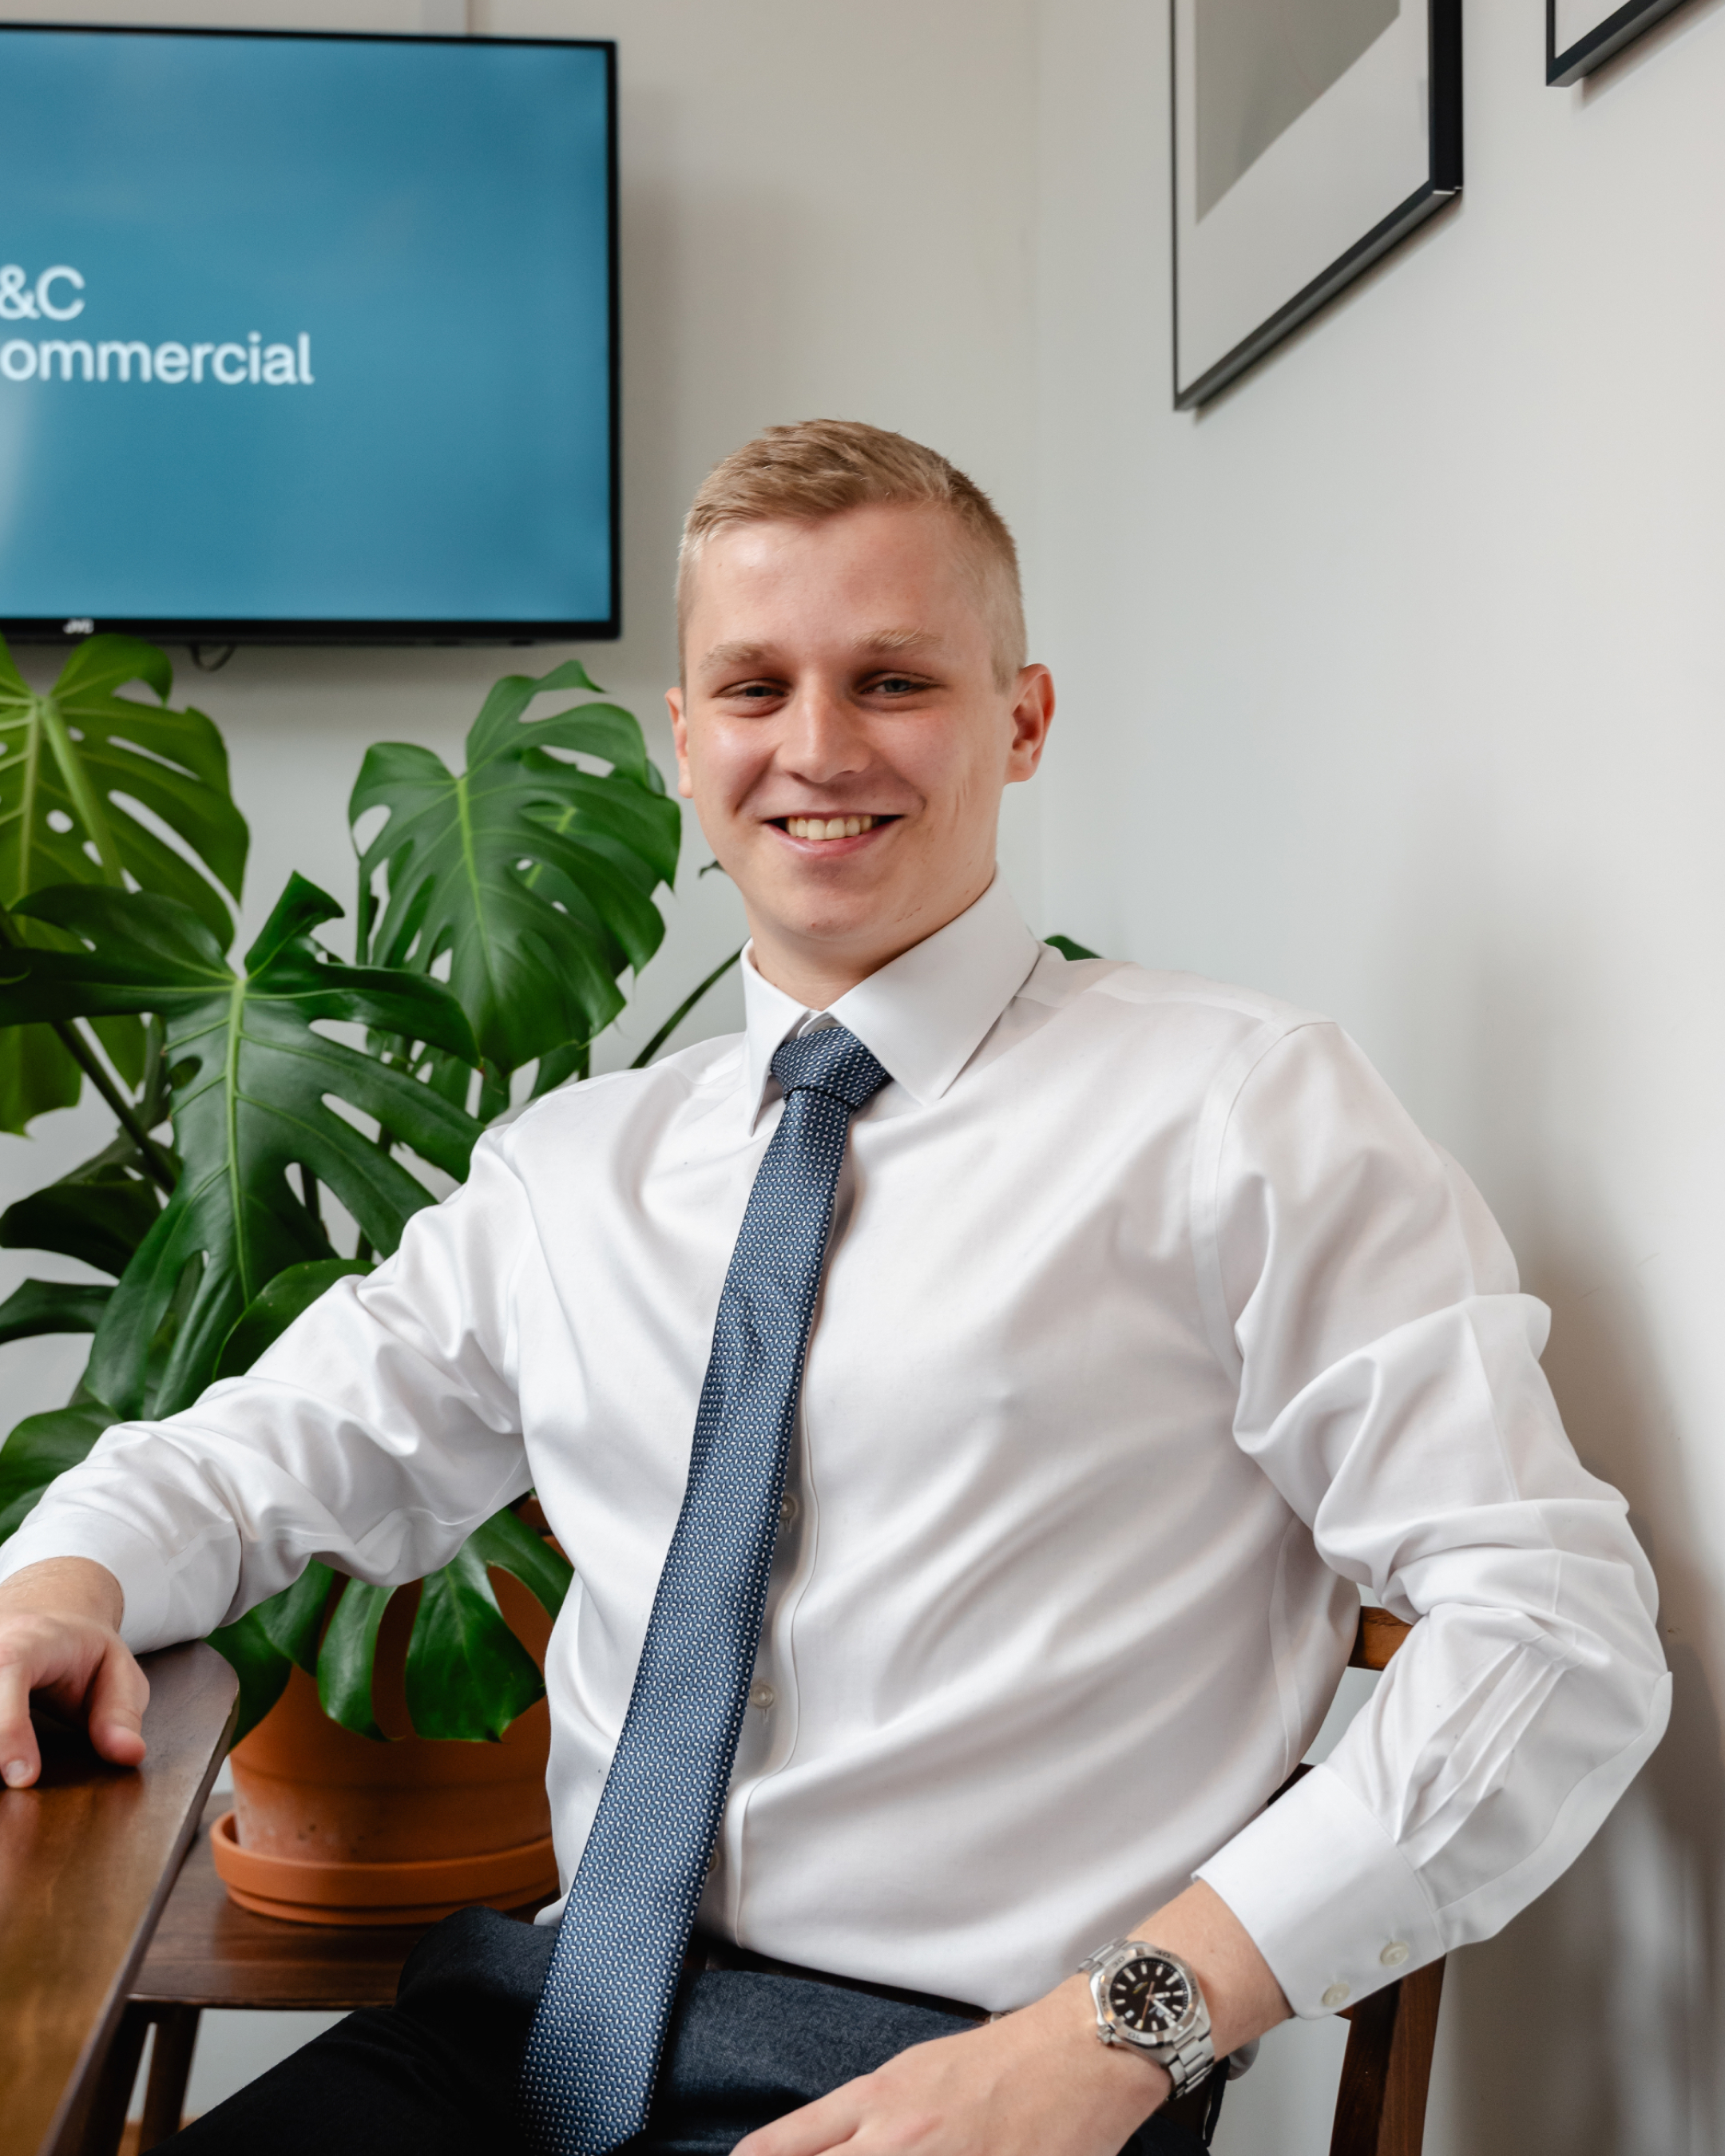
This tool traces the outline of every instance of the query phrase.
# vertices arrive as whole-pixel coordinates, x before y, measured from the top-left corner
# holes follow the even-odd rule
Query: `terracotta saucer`
[[[552,1836],[498,1851],[449,1859],[385,1862],[343,1862],[285,1857],[244,1848],[237,1840],[235,1813],[228,1811],[214,1822],[209,1840],[215,1867],[235,1903],[254,1912],[300,1923],[344,1926],[418,1924],[434,1922],[462,1907],[480,1905],[511,1911],[556,1897],[558,1878]]]

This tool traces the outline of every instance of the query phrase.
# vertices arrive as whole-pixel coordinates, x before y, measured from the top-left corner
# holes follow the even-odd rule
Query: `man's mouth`
[[[788,816],[770,819],[794,839],[819,843],[856,837],[895,819],[871,814],[850,814],[828,816]]]

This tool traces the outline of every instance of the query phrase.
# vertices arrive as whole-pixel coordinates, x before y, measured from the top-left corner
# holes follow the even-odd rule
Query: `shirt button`
[[[1346,1983],[1337,1982],[1332,1984],[1322,1993],[1320,2004],[1326,2009],[1332,2010],[1343,2005],[1350,1995],[1350,1988]]]
[[[788,1526],[796,1518],[799,1509],[798,1502],[795,1495],[788,1493],[781,1498],[778,1517],[782,1525]]]
[[[776,1702],[776,1692],[770,1684],[761,1681],[752,1686],[749,1696],[751,1706],[764,1711],[770,1709]]]
[[[1410,1949],[1407,1943],[1399,1940],[1392,1940],[1382,1948],[1379,1958],[1380,1963],[1386,1967],[1397,1967],[1406,1962],[1409,1956]]]

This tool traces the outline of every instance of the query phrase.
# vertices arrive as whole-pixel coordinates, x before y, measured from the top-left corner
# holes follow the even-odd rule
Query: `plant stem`
[[[497,1067],[487,1062],[481,1065],[482,1081],[476,1119],[484,1124],[507,1110],[511,1104],[510,1073],[499,1070]]]
[[[93,1048],[86,1042],[74,1022],[49,1021],[56,1035],[99,1091],[137,1148],[148,1172],[167,1194],[172,1195],[177,1180],[171,1163],[140,1121],[132,1106],[109,1076]]]
[[[742,957],[741,946],[706,977],[676,1009],[629,1065],[633,1070],[645,1067],[685,1018],[704,996]]]
[[[151,1014],[146,1022],[145,1083],[135,1106],[146,1129],[153,1130],[167,1115],[169,1091],[166,1081],[165,1029],[160,1014]]]
[[[86,1040],[72,1021],[49,1020],[50,1029],[100,1093],[135,1145],[150,1173],[167,1194],[172,1195],[177,1180],[172,1165],[141,1122],[132,1106],[110,1077],[94,1046]],[[19,942],[3,909],[0,909],[0,947],[26,952],[28,947]]]

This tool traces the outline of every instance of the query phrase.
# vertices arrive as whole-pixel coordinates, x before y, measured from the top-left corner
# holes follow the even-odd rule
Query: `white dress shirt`
[[[1668,1707],[1651,1575],[1618,1496],[1576,1460],[1537,1362],[1548,1326],[1481,1201],[1334,1024],[1236,988],[1111,962],[1070,963],[1032,939],[999,881],[970,911],[832,1005],[892,1080],[855,1119],[812,1344],[756,1677],[701,1922],[772,1957],[1006,2008],[1029,2000],[1199,1874],[1251,1933],[1297,2013],[1320,2014],[1503,1923],[1573,1860],[1659,1738]],[[564,1881],[578,1861],[625,1710],[656,1581],[678,1512],[719,1291],[754,1174],[782,1107],[769,1058],[811,1015],[746,967],[747,1032],[552,1093],[480,1144],[467,1184],[413,1219],[392,1260],[334,1289],[257,1363],[171,1420],[113,1429],[0,1551],[0,1573],[51,1554],[85,1553],[119,1576],[135,1649],[202,1635],[291,1582],[312,1557],[371,1582],[405,1582],[449,1561],[472,1527],[532,1484],[577,1574],[548,1652],[553,1820]],[[1355,1633],[1359,1584],[1419,1627],[1328,1763],[1265,1810],[1323,1720]]]

